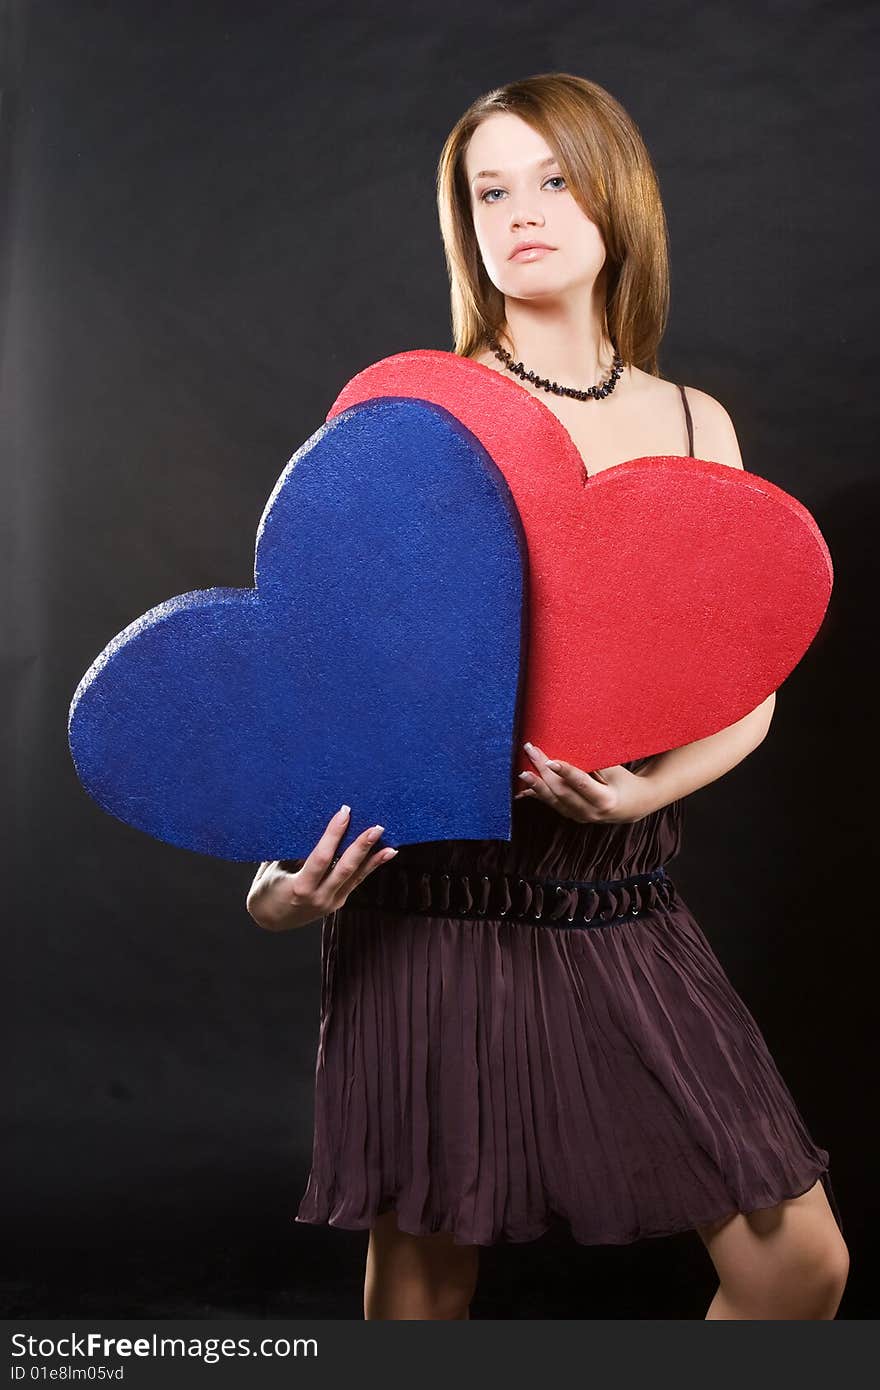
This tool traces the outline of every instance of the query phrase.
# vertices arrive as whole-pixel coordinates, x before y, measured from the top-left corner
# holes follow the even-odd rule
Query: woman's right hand
[[[296,872],[288,872],[281,868],[282,861],[264,861],[259,867],[249,890],[246,903],[248,913],[259,926],[272,931],[281,931],[307,925],[343,906],[349,895],[373,870],[393,857],[398,850],[385,848],[371,855],[372,847],[381,836],[384,826],[375,826],[367,829],[351,843],[334,865],[333,858],[349,822],[350,808],[345,807],[331,817],[326,829],[305,861],[292,861],[301,865]]]

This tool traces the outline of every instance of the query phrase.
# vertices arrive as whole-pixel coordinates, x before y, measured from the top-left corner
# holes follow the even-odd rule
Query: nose
[[[527,200],[527,194],[521,190],[515,197],[511,196],[511,227],[516,229],[525,225],[534,226],[543,226],[544,218],[540,213],[528,207]]]
[[[511,218],[511,228],[517,229],[525,225],[534,226],[543,226],[545,220],[540,215],[534,214],[534,215],[523,212],[519,212]]]

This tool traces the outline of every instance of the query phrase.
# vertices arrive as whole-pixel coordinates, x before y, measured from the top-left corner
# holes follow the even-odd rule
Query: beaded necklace
[[[562,386],[545,378],[538,377],[533,371],[527,371],[522,362],[515,362],[512,356],[493,338],[489,338],[489,344],[494,354],[512,373],[546,391],[580,400],[601,399],[609,395],[613,390],[623,370],[623,362],[615,347],[612,367],[606,381],[598,386],[593,385],[583,390],[576,388]]]

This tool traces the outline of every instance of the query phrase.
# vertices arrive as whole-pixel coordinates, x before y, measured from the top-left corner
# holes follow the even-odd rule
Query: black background
[[[416,347],[451,348],[447,286],[434,200],[435,163],[448,130],[475,95],[514,77],[560,69],[605,85],[636,118],[656,163],[670,227],[673,299],[660,372],[717,396],[735,422],[746,467],[795,494],[815,515],[835,560],[835,593],[818,639],[780,690],[769,738],[730,774],[688,798],[676,880],[756,1019],[816,1141],[828,1149],[853,1264],[839,1318],[872,1317],[876,1147],[876,603],[876,201],[870,76],[876,64],[878,8],[859,4],[494,4],[160,3],[71,0],[3,10],[2,424],[3,429],[7,806],[5,932],[9,1022],[3,1311],[7,1315],[360,1317],[366,1234],[293,1224],[308,1172],[319,999],[319,927],[277,936],[259,931],[243,907],[253,868],[173,849],[105,815],[79,786],[66,743],[67,708],[79,678],[108,640],[141,613],[179,592],[252,583],[256,526],[277,477],[354,372],[383,356]],[[485,1248],[472,1317],[702,1318],[718,1280],[695,1232],[621,1247],[580,1247],[557,1236]]]

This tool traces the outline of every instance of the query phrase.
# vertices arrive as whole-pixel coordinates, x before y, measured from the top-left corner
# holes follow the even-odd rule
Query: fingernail
[[[337,814],[348,815],[351,809],[349,805],[343,804]]]
[[[560,763],[555,760],[548,760],[547,766],[554,770],[558,771],[560,767]]]
[[[368,842],[374,842],[379,839],[385,827],[381,825],[376,825],[368,832],[367,837]]]
[[[534,751],[534,746],[529,742],[525,742],[523,746],[526,751]]]
[[[529,773],[524,771],[518,774],[519,778],[527,782],[531,780],[532,776],[533,775]]]

